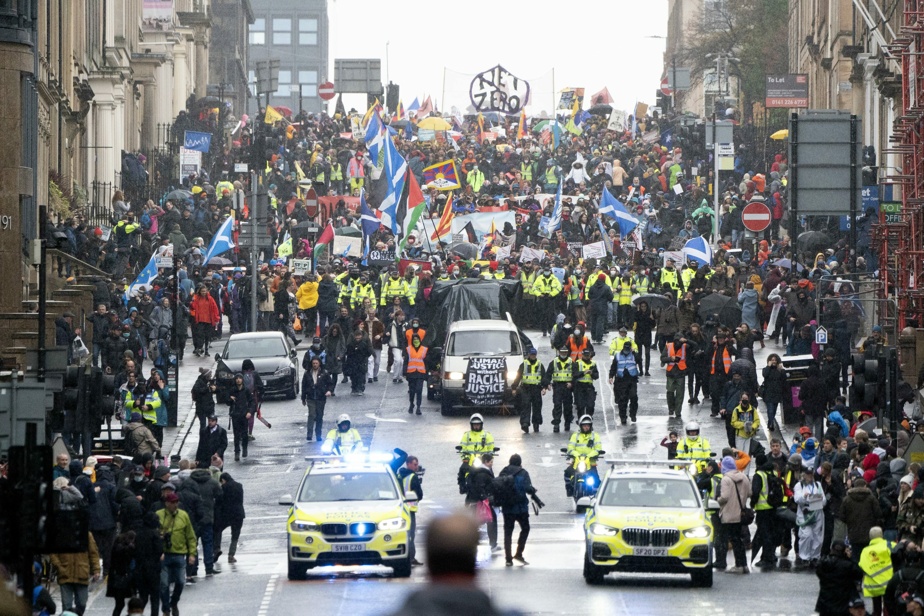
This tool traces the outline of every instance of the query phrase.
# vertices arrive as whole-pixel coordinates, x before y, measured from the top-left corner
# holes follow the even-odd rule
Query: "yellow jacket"
[[[305,310],[316,307],[318,300],[318,289],[319,283],[316,281],[305,281],[298,289],[296,293],[296,297],[298,304],[298,308],[301,310]]]

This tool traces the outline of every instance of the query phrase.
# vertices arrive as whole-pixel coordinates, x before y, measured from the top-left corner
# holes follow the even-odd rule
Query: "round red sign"
[[[770,226],[772,219],[771,211],[765,203],[758,201],[752,201],[746,205],[742,211],[742,222],[744,227],[748,230],[757,233],[762,232]]]
[[[326,82],[318,85],[318,96],[323,100],[328,101],[334,98],[335,94],[334,88],[334,84],[331,82]]]

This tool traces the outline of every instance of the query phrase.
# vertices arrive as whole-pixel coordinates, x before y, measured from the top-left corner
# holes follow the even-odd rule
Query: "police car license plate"
[[[666,557],[668,554],[668,548],[644,547],[633,547],[633,556],[654,557]]]
[[[349,543],[345,544],[336,544],[332,545],[332,552],[360,552],[365,551],[366,547],[366,543]]]

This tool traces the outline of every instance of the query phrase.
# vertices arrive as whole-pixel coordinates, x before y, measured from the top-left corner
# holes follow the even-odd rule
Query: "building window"
[[[301,88],[301,96],[305,98],[312,98],[317,96],[318,76],[318,72],[315,70],[300,70],[298,73],[298,81]]]
[[[287,98],[291,96],[292,70],[278,70],[278,80],[277,91],[275,92],[275,96],[280,97],[285,97]]]
[[[260,19],[255,19],[254,24],[250,26],[249,41],[251,45],[265,45],[265,19],[259,18]]]
[[[256,87],[256,75],[254,70],[248,70],[248,87],[252,96],[257,96]]]
[[[318,45],[318,19],[307,19],[303,18],[298,20],[299,24],[299,45]]]
[[[722,31],[730,29],[730,17],[728,4],[728,0],[705,0],[703,7],[703,12],[704,26],[706,30],[718,30]]]
[[[272,18],[273,34],[273,45],[290,45],[292,41],[291,38],[292,20],[288,18]]]

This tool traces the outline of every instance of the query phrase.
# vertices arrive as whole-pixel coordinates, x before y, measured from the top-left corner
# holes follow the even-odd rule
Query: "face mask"
[[[134,482],[139,482],[143,481],[144,477],[143,475],[137,475],[132,477]]]
[[[128,339],[130,337],[130,333],[123,333],[122,336],[123,338]]]

